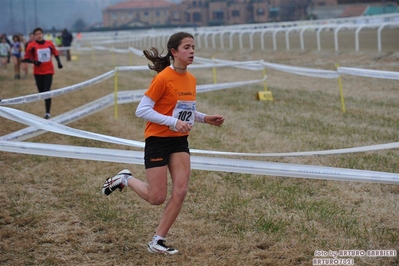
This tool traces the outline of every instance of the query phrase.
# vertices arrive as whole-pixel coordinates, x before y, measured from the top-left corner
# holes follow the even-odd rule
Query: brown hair
[[[169,39],[169,40],[167,44],[167,54],[163,57],[159,52],[157,48],[153,47],[149,50],[144,50],[143,53],[145,57],[153,63],[153,65],[148,65],[150,69],[155,71],[158,73],[160,72],[167,67],[171,65],[171,61],[170,57],[172,56],[171,50],[172,48],[176,50],[177,51],[180,44],[181,44],[181,40],[188,37],[194,39],[193,35],[189,33],[185,32],[180,32],[173,34]]]
[[[37,29],[36,27],[33,31],[33,35],[34,34],[38,31],[40,31],[42,34],[43,32],[42,28],[38,27]]]

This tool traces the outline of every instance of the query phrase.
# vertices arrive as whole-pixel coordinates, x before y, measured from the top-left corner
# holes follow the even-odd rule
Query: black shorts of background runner
[[[188,140],[188,136],[184,136],[180,137],[148,137],[145,141],[145,169],[163,166],[168,165],[169,161],[169,158],[172,153],[182,152],[186,152],[190,154]]]
[[[45,75],[34,75],[35,77],[36,85],[39,92],[40,93],[50,91],[51,88],[53,75],[52,74],[49,74]],[[45,103],[46,113],[50,113],[51,105],[51,98],[47,98],[49,99],[45,99]]]

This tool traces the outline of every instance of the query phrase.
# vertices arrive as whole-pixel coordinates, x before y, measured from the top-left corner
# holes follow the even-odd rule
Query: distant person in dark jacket
[[[66,29],[65,28],[62,32],[62,46],[67,48],[66,53],[66,57],[67,61],[69,61],[71,60],[70,49],[71,44],[73,40],[73,37],[71,33]]]

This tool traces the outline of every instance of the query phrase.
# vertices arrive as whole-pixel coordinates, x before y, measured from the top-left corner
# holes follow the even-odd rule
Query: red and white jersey
[[[25,55],[24,59],[30,59],[35,61],[39,61],[41,62],[40,66],[34,65],[34,75],[39,75],[54,74],[54,67],[52,61],[52,55],[57,56],[60,54],[56,49],[51,41],[44,40],[44,43],[38,43],[37,41],[33,41],[29,43],[26,49]]]

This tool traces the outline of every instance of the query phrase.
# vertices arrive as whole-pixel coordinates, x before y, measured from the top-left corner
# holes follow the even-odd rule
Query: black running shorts
[[[188,136],[183,136],[181,137],[148,137],[145,141],[145,158],[144,156],[145,164],[145,169],[163,166],[168,165],[169,161],[170,154],[180,152],[186,152],[190,154],[189,149],[188,140]]]

